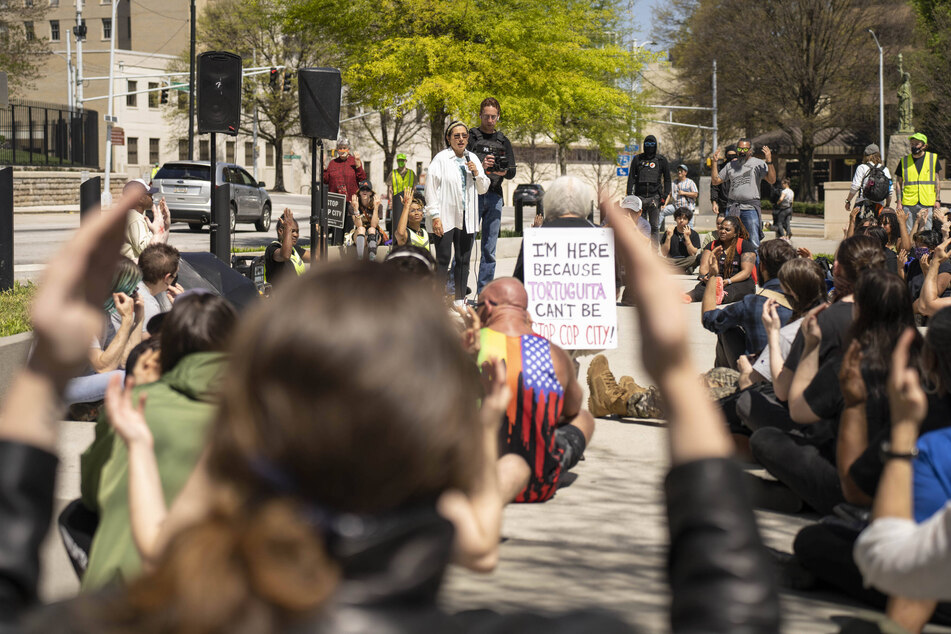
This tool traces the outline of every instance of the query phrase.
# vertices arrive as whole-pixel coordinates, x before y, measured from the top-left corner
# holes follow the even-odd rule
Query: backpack
[[[775,207],[779,202],[782,193],[782,189],[781,185],[777,184],[777,185],[772,186],[769,197],[770,203]]]
[[[876,202],[885,199],[889,191],[890,180],[886,175],[882,167],[877,165],[869,165],[869,169],[864,179],[864,184],[862,189],[863,197],[867,200]]]

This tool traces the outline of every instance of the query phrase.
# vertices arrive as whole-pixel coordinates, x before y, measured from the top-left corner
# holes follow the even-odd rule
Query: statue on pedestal
[[[899,118],[898,133],[914,133],[913,114],[913,103],[910,82],[910,73],[903,71],[903,63],[902,54],[898,54],[899,71],[902,81],[897,93],[898,99],[898,108]]]

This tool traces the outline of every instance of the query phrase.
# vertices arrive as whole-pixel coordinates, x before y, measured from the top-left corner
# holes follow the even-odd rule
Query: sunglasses
[[[458,134],[454,134],[449,138],[456,139],[466,139],[470,136],[469,135],[468,133],[456,133]]]

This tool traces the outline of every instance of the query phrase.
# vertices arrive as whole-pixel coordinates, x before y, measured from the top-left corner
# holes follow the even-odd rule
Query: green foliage
[[[911,71],[919,92],[928,97],[925,101],[917,94],[915,101],[915,128],[928,134],[929,144],[934,151],[947,152],[951,145],[951,122],[946,115],[946,105],[951,97],[951,86],[946,79],[951,72],[951,0],[911,0],[918,19],[918,40],[925,43],[924,47],[911,55]]]
[[[637,103],[623,86],[641,68],[642,54],[605,41],[604,33],[616,27],[616,5],[592,3],[588,0],[486,0],[474,3],[449,0],[354,0],[339,7],[324,0],[291,0],[287,18],[299,28],[313,27],[337,32],[333,40],[346,42],[347,62],[345,81],[351,94],[374,108],[394,108],[399,115],[420,107],[430,115],[434,152],[442,148],[441,133],[445,116],[460,117],[471,123],[483,97],[494,95],[503,105],[503,125],[507,131],[552,131],[558,144],[589,138],[607,154],[614,151],[619,140],[626,137],[631,117],[639,112]]]
[[[13,288],[7,291],[0,292],[0,337],[13,335],[31,330],[30,311],[30,305],[37,288],[32,282],[25,284],[14,282]]]
[[[803,215],[824,216],[824,203],[820,202],[807,202],[793,201],[793,214]],[[765,211],[769,211],[773,209],[772,203],[768,200],[761,200],[761,209]]]

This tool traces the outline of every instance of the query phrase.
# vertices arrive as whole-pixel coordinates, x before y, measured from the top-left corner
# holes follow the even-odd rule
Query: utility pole
[[[258,182],[258,164],[257,160],[258,152],[257,148],[258,140],[258,132],[259,128],[258,113],[256,105],[256,86],[252,83],[252,90],[255,92],[252,98],[253,112],[252,150],[252,172],[255,182]],[[257,68],[256,47],[253,50],[253,64]]]
[[[194,138],[195,102],[196,42],[196,4],[195,0],[190,0],[190,62],[189,85],[189,113],[188,136],[188,155],[190,160],[194,160],[195,156],[194,151]]]
[[[112,0],[111,15],[110,42],[109,73],[107,116],[108,122],[107,126],[105,168],[105,178],[103,198],[103,207],[110,206],[112,201],[110,185],[113,153],[112,132],[115,123],[114,116],[114,84],[116,33],[117,27],[116,21],[118,0]]]
[[[72,34],[71,29],[65,36],[67,51],[67,104],[68,110],[72,111],[75,103],[75,88],[71,46]]]
[[[76,20],[77,24],[74,28],[74,33],[76,36],[77,58],[77,72],[76,85],[77,89],[76,104],[79,109],[83,109],[83,99],[84,95],[83,88],[83,66],[82,43],[86,35],[86,28],[82,16],[83,0],[76,0]]]

